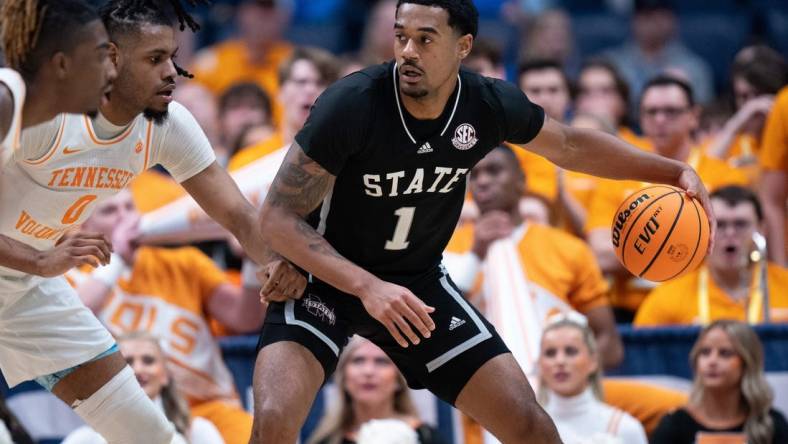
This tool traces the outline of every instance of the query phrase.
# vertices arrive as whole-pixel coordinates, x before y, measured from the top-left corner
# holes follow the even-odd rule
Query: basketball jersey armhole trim
[[[87,130],[89,136],[91,141],[97,145],[103,146],[107,146],[115,144],[120,142],[126,138],[131,133],[134,126],[135,126],[135,122],[130,123],[128,127],[119,135],[114,138],[106,140],[100,139],[95,133],[90,119],[87,115],[83,115],[84,120]]]
[[[65,129],[67,117],[66,115],[62,115],[62,120],[55,139],[50,149],[42,156],[37,159],[31,160],[22,159],[23,162],[30,165],[35,165],[37,166],[43,164],[49,160],[58,150],[60,146]]]
[[[145,156],[144,158],[143,171],[147,171],[149,164],[149,159],[150,145],[152,132],[153,122],[148,120],[148,127],[146,131]]]

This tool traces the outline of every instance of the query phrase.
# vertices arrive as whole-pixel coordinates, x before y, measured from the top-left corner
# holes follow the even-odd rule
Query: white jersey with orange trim
[[[102,138],[97,135],[93,120],[83,115],[64,114],[49,122],[22,131],[22,143],[14,153],[14,160],[3,167],[0,185],[0,233],[42,250],[52,248],[63,233],[70,228],[83,222],[101,201],[119,192],[137,175],[153,165],[160,164],[180,182],[190,178],[210,165],[216,159],[210,144],[189,110],[177,103],[171,103],[168,119],[158,125],[141,114],[112,137]],[[0,287],[0,291],[10,286],[14,290],[31,286],[35,280],[16,270],[0,266],[0,279]]]
[[[2,153],[2,164],[4,164],[10,159],[13,152],[18,148],[22,125],[22,111],[26,93],[26,85],[19,73],[12,69],[8,68],[0,68],[0,82],[10,91],[14,106],[13,114],[11,123],[7,132],[0,143],[0,149]]]
[[[158,209],[143,215],[140,230],[143,235],[166,235],[186,232],[196,226],[209,220],[208,215],[203,211],[192,197],[188,195]],[[237,170],[230,173],[242,193],[255,207],[259,207],[264,200],[289,148],[289,144]]]

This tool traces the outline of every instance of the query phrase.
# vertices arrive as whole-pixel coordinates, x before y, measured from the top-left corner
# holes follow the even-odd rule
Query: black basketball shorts
[[[339,291],[323,283],[309,283],[301,299],[269,304],[257,349],[279,341],[293,341],[306,347],[320,361],[327,379],[333,374],[340,354],[351,335],[358,334],[370,340],[382,348],[402,372],[411,388],[418,389],[426,388],[445,401],[453,405],[462,388],[480,367],[495,356],[509,351],[491,324],[465,299],[441,266],[424,275],[407,287],[428,305],[436,309],[431,315],[436,327],[430,338],[421,340],[419,345],[410,344],[406,349],[400,346],[383,325],[369,315],[358,298]]]

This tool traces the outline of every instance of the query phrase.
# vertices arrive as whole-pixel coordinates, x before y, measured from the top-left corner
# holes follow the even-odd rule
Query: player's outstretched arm
[[[605,178],[635,180],[673,185],[686,190],[689,195],[698,199],[702,204],[709,219],[711,227],[710,243],[713,241],[717,226],[705,187],[692,167],[684,163],[641,150],[614,136],[595,130],[569,127],[546,117],[542,129],[526,148],[548,159],[560,167]]]
[[[327,283],[342,291],[359,297],[369,313],[386,327],[395,339],[405,348],[408,344],[404,336],[417,345],[420,340],[411,327],[415,327],[426,338],[435,326],[427,313],[435,310],[426,305],[406,288],[385,282],[343,257],[305,219],[324,199],[334,184],[335,177],[305,153],[298,143],[294,142],[288,152],[262,207],[260,218],[264,240],[276,251]]]
[[[237,185],[223,168],[215,162],[182,184],[187,191],[207,214],[236,237],[243,247],[247,255],[258,264],[277,264],[277,285],[269,290],[269,295],[275,299],[301,296],[306,285],[306,279],[292,266],[275,253],[264,243],[257,220],[257,211],[242,194]]]

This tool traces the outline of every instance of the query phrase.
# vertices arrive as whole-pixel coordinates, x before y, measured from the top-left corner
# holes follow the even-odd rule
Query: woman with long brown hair
[[[703,441],[705,437],[721,434],[729,435],[730,443],[737,442],[751,444],[777,444],[788,443],[788,425],[784,416],[772,408],[773,393],[764,376],[764,359],[762,346],[754,330],[745,323],[728,320],[718,320],[703,329],[690,354],[690,363],[695,375],[689,404],[664,417],[652,436],[652,444],[691,444]]]
[[[440,444],[444,441],[438,437],[436,431],[422,422],[412,402],[405,379],[388,356],[378,346],[361,337],[354,337],[346,347],[338,362],[335,374],[335,382],[339,394],[336,404],[329,409],[308,442],[310,444],[351,444],[356,442],[362,425],[369,421],[383,419],[397,419],[407,424],[415,430],[420,444]]]

